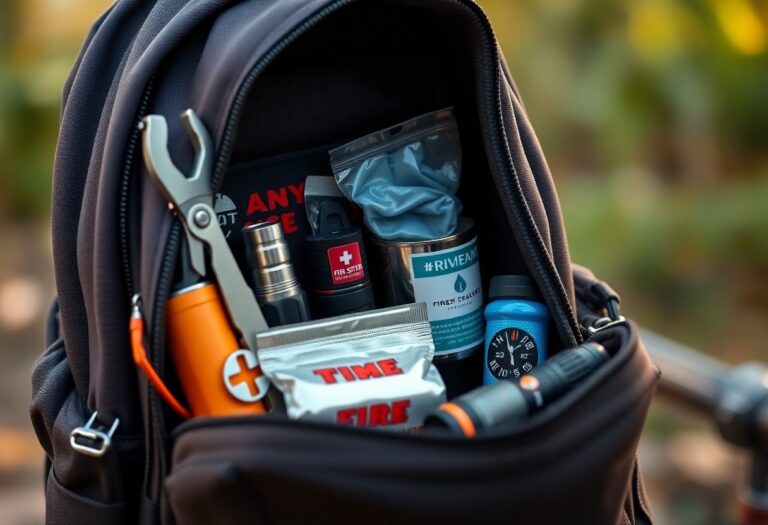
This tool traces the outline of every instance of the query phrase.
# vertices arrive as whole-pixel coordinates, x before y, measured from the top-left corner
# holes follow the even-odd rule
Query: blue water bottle
[[[484,313],[486,321],[484,370],[484,384],[492,383],[502,379],[511,380],[526,374],[546,359],[547,353],[547,334],[550,314],[533,279],[523,275],[503,275],[493,277],[490,284],[489,301]]]

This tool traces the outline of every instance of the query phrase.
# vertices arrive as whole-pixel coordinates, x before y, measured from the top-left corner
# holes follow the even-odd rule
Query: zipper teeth
[[[154,84],[154,76],[148,82],[145,88],[136,114],[127,149],[121,183],[118,207],[119,236],[125,283],[129,298],[135,291],[130,255],[128,232],[130,186],[140,133],[138,125],[146,113],[153,90]],[[147,442],[145,449],[144,479],[146,484],[150,482],[151,464],[151,443]],[[149,387],[149,398],[150,403],[148,407],[151,419],[154,415],[155,424],[160,420],[155,416],[156,412],[153,388]],[[145,485],[145,492],[148,487]]]
[[[544,242],[537,230],[534,220],[526,204],[524,214],[529,230],[526,234],[529,243],[533,241],[534,246],[538,248],[539,262],[544,262],[543,266],[550,278],[549,282],[553,285],[560,300],[559,306],[564,308],[564,315],[569,325],[569,329],[574,339],[579,343],[583,341],[577,320],[561,279],[553,262],[549,256]],[[473,13],[482,24],[485,30],[483,37],[484,43],[490,51],[496,62],[500,62],[493,29],[487,18],[477,4],[467,4],[457,0],[458,4]],[[491,83],[491,91],[495,88],[494,96],[497,124],[502,131],[505,129],[503,117],[504,112],[501,102],[501,78],[498,72],[498,68],[494,68],[493,74],[495,82]],[[507,156],[507,165],[518,183],[517,170],[508,153]],[[519,183],[515,185],[518,201],[522,203],[527,203]],[[508,217],[512,215],[511,210],[507,210]]]
[[[174,264],[177,257],[180,240],[181,226],[178,220],[174,219],[168,238],[166,251],[162,262],[155,302],[153,306],[152,331],[152,337],[150,342],[149,359],[156,371],[162,375],[164,370],[161,364],[164,345],[164,326],[166,299],[170,294]],[[165,434],[165,422],[162,416],[163,406],[159,395],[155,389],[148,385],[149,414],[153,430]],[[159,484],[159,480],[153,479],[151,469],[153,444],[150,442],[145,454],[147,458],[147,473],[145,479],[152,494],[156,494],[160,488],[148,485],[152,483]],[[157,450],[158,469],[162,476],[166,471],[167,458],[165,447],[161,444]],[[157,440],[154,435],[150,435],[149,440]],[[165,439],[160,439],[161,443],[165,443]]]
[[[166,244],[167,248],[161,266],[161,272],[158,282],[158,288],[153,309],[153,335],[151,343],[154,350],[160,350],[163,346],[163,332],[162,328],[164,324],[166,299],[170,292],[174,264],[177,255],[180,242],[180,224],[178,220],[174,219]],[[151,357],[152,365],[158,367],[160,364],[160,351],[153,351]]]
[[[538,252],[543,255],[539,261],[550,276],[550,284],[555,287],[555,292],[559,297],[560,301],[558,305],[564,309],[563,315],[569,324],[569,328],[577,344],[582,343],[584,339],[574,311],[553,261],[547,251],[545,243],[540,234],[537,233],[535,222],[527,204],[524,208],[524,214],[527,220],[529,226],[534,234],[531,236],[538,248]],[[524,194],[519,184],[516,184],[514,189],[520,202],[526,203]]]
[[[128,205],[131,177],[133,170],[136,151],[139,140],[139,133],[138,124],[145,115],[154,84],[154,76],[147,84],[140,103],[131,133],[125,159],[121,183],[118,207],[121,253],[126,287],[129,297],[133,295],[134,291],[133,274],[130,259],[128,232]]]

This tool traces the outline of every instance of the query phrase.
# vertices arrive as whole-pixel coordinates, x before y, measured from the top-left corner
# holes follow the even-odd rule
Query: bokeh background
[[[574,260],[587,265],[623,294],[623,312],[647,327],[734,364],[749,359],[768,360],[768,0],[481,0],[492,20],[556,178],[562,201]],[[31,365],[42,350],[42,318],[53,293],[49,215],[51,178],[61,87],[90,24],[110,3],[105,0],[3,0],[0,4],[0,514],[4,523],[41,523],[43,515],[41,452],[28,422]],[[734,524],[734,497],[744,461],[738,452],[722,444],[708,424],[675,407],[656,402],[641,443],[641,458],[659,524]]]

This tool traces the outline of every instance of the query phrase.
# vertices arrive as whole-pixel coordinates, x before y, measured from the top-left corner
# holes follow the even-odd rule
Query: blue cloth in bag
[[[363,209],[365,226],[377,237],[392,241],[416,241],[437,239],[455,233],[462,204],[455,195],[459,187],[461,166],[461,147],[458,130],[452,109],[448,108],[424,115],[384,130],[363,137],[331,151],[331,162],[337,183],[345,196]]]

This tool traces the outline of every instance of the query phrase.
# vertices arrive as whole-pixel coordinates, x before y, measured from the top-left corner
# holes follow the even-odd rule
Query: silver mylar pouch
[[[439,373],[432,363],[434,345],[424,303],[412,304],[290,325],[270,330],[257,336],[256,345],[263,372],[284,397],[289,418],[390,430],[414,430],[421,426],[426,415],[445,400],[445,386]]]

